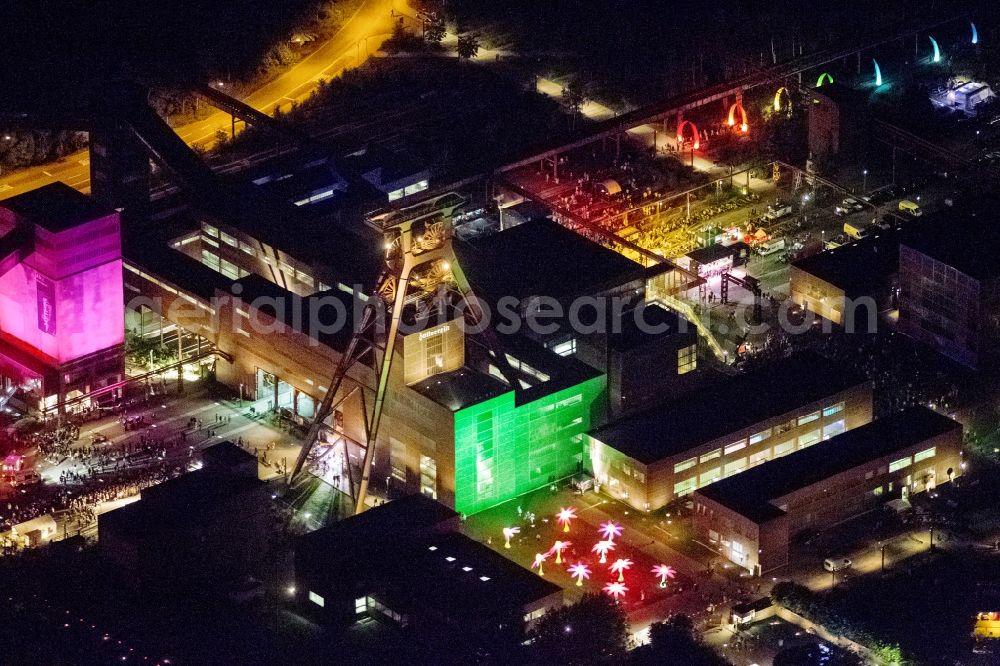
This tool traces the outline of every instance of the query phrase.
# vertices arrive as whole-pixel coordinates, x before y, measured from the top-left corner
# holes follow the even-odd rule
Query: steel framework
[[[416,286],[430,271],[445,276],[441,283],[453,289],[460,298],[459,306],[467,331],[472,332],[484,342],[493,363],[515,391],[520,391],[520,383],[492,329],[483,325],[483,311],[460,266],[452,245],[453,229],[449,218],[441,216],[423,216],[400,223],[386,232],[386,264],[378,280],[373,296],[366,304],[351,340],[338,363],[330,383],[308,432],[289,481],[293,481],[302,471],[309,455],[333,409],[349,396],[336,400],[337,393],[349,371],[356,363],[368,364],[379,373],[370,414],[361,389],[365,441],[360,481],[355,498],[355,513],[364,511],[374,453],[390,381],[390,373],[404,308],[427,293],[426,288]]]

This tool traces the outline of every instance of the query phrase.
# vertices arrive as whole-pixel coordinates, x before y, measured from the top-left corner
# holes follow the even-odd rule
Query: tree
[[[581,111],[582,106],[587,102],[587,95],[584,85],[575,79],[562,89],[562,103],[570,113],[574,123]]]
[[[578,113],[583,105],[587,100],[587,95],[584,87],[579,80],[574,79],[562,89],[562,102],[573,114]]]
[[[457,44],[457,48],[458,56],[463,59],[470,59],[475,57],[478,53],[481,47],[478,35],[474,33],[466,33],[459,36]]]
[[[626,616],[620,605],[606,595],[587,593],[576,604],[551,611],[542,617],[530,633],[531,642],[528,650],[529,662],[536,664],[557,664],[569,666],[602,663],[617,663],[624,659],[628,637],[628,628]]]
[[[436,13],[427,22],[424,29],[424,39],[428,44],[435,45],[440,45],[446,34],[446,27],[444,19]]]
[[[693,622],[690,617],[682,614],[671,615],[666,621],[650,625],[650,644],[634,651],[633,663],[637,666],[657,664],[659,666],[725,666],[729,663],[706,646],[699,642],[695,634]]]

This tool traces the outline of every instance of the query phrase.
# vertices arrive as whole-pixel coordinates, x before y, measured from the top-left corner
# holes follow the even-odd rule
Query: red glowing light
[[[691,120],[683,120],[678,127],[677,136],[678,142],[684,142],[684,131],[686,127],[690,127],[692,136],[690,140],[693,144],[693,149],[697,151],[700,147],[699,133],[696,125]]]

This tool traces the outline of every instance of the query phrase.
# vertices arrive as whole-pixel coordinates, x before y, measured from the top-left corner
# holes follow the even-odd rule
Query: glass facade
[[[552,481],[575,473],[584,456],[586,431],[590,429],[593,411],[599,407],[605,386],[605,377],[599,376],[526,404],[516,405],[513,391],[455,412],[455,509],[461,513],[472,514],[548,484]]]

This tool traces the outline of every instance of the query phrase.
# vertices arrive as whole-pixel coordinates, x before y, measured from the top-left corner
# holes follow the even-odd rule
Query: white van
[[[850,568],[853,563],[849,558],[828,558],[824,560],[824,569],[827,571],[834,572]]]
[[[760,255],[765,256],[784,250],[786,246],[786,242],[784,238],[780,238],[776,239],[773,239],[760,244],[759,249]]]

